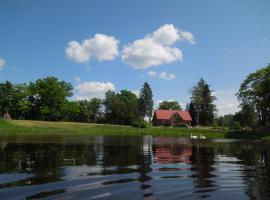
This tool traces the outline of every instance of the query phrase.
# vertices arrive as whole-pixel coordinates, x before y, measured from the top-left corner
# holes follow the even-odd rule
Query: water
[[[0,199],[106,199],[145,199],[149,200],[162,199],[270,199],[270,143],[254,141],[226,140],[214,140],[192,141],[188,139],[173,137],[129,136],[99,136],[95,137],[66,138],[61,140],[49,138],[45,143],[21,141],[14,139],[0,139]]]

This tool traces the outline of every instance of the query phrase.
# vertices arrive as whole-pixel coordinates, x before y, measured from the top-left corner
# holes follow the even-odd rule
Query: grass
[[[222,130],[208,129],[193,129],[181,128],[159,127],[154,127],[150,126],[146,128],[136,128],[129,126],[116,125],[96,124],[87,123],[67,122],[48,122],[42,121],[20,120],[10,120],[6,121],[2,120],[0,122],[0,135],[38,135],[116,135],[139,135],[143,134],[148,135],[167,135],[186,136],[190,136],[190,134],[197,135],[202,134],[210,138],[218,138],[223,137],[226,131]]]
[[[143,129],[139,128],[135,128],[130,126],[113,125],[97,124],[86,123],[68,122],[48,122],[42,121],[20,120],[7,120],[9,121],[0,120],[0,138],[7,137],[22,137],[20,138],[33,137],[42,139],[49,138],[58,138],[60,139],[66,136],[84,136],[107,135],[151,135],[168,136],[189,137],[191,133],[198,136],[201,134],[209,138],[226,138],[249,139],[257,139],[270,140],[270,132],[265,131],[261,132],[249,131],[233,131],[218,129],[214,129],[210,127],[206,128],[194,128],[190,129],[184,128],[157,127],[149,126]]]

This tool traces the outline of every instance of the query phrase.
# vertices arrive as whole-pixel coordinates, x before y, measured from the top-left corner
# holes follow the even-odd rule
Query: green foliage
[[[227,128],[232,126],[232,124],[234,120],[234,115],[230,114],[229,114],[227,115],[226,115],[218,117],[215,119],[215,124],[216,122],[217,126],[222,127],[227,127]]]
[[[8,81],[7,81],[3,83],[0,83],[0,113],[2,117],[4,113],[11,110],[12,108],[12,97],[14,93],[14,89],[12,84]]]
[[[146,128],[147,126],[146,122],[142,121],[135,121],[137,122],[133,122],[132,125],[133,127],[140,128]]]
[[[71,84],[64,81],[58,81],[58,79],[54,77],[48,77],[43,79],[39,79],[33,83],[31,82],[29,86],[30,94],[31,95],[30,100],[33,106],[32,110],[33,112],[31,117],[34,118],[45,120],[53,120],[51,121],[63,119],[62,118],[64,110],[64,105],[66,104],[67,100],[66,98],[72,96],[72,92],[71,92],[73,88]]]
[[[241,124],[239,122],[235,121],[233,122],[232,123],[230,127],[230,129],[235,130],[241,130],[242,128]]]
[[[197,113],[195,109],[193,101],[191,101],[187,106],[187,110],[188,110],[191,116],[192,120],[192,121],[191,125],[194,126],[198,124],[196,120],[197,118]]]
[[[153,96],[152,91],[150,85],[146,82],[145,82],[140,92],[139,99],[139,112],[142,117],[147,117],[151,118],[152,117],[153,107]]]
[[[253,108],[253,107],[247,104],[243,105],[242,104],[242,109],[234,115],[233,120],[238,122],[242,125],[240,126],[254,128],[256,126],[258,119],[254,109]]]
[[[242,106],[245,105],[250,105],[256,112],[259,119],[260,124],[265,126],[267,122],[270,123],[270,69],[270,63],[268,66],[248,75],[241,85],[239,91],[237,95],[242,104]]]
[[[106,122],[108,123],[119,124],[130,125],[134,122],[140,119],[139,110],[138,99],[135,94],[129,91],[125,90],[121,90],[120,93],[115,94],[114,92],[110,91],[109,91],[105,94],[105,98],[104,102],[105,110]]]
[[[195,118],[197,122],[197,124],[205,126],[213,125],[216,108],[214,101],[216,97],[212,95],[212,91],[210,90],[210,86],[202,79],[200,79],[196,86],[195,85],[192,89],[192,93],[191,100],[193,104],[195,112],[197,113]]]
[[[159,103],[159,109],[166,110],[182,110],[181,106],[180,105],[177,101],[161,101],[163,102]]]

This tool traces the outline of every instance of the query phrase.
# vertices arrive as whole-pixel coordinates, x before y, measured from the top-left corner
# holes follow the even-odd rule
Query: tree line
[[[70,98],[73,94],[72,92],[73,88],[71,84],[64,81],[60,81],[54,77],[48,77],[43,79],[39,79],[34,82],[19,84],[12,84],[11,82],[7,81],[0,83],[0,114],[2,116],[8,113],[13,119],[28,119],[35,120],[58,121],[92,122],[108,123],[129,125],[135,122],[141,122],[146,117],[151,117],[153,110],[153,97],[150,85],[146,82],[143,86],[138,97],[133,93],[127,90],[122,90],[118,93],[111,91],[106,92],[105,99],[93,98],[89,100],[70,100]]]
[[[235,129],[239,129],[242,127],[255,129],[254,128],[266,127],[270,125],[270,63],[267,66],[256,71],[248,75],[244,80],[240,86],[238,93],[236,95],[240,103],[240,111],[232,115],[227,115],[219,117],[216,121],[219,126],[230,126]]]
[[[8,113],[13,119],[23,119],[57,121],[91,122],[100,123],[105,123],[140,126],[146,117],[151,119],[153,112],[153,94],[150,85],[146,82],[143,84],[138,97],[130,91],[126,90],[122,90],[118,93],[113,91],[107,91],[104,99],[94,98],[87,100],[71,100],[73,88],[71,84],[64,81],[61,81],[54,77],[48,77],[43,79],[39,79],[34,82],[18,84],[13,84],[8,81],[0,83],[0,115],[2,116]],[[264,126],[270,124],[270,65],[248,75],[241,85],[237,94],[240,104],[241,110],[235,114],[220,116],[216,116],[217,110],[215,103],[216,98],[208,83],[204,79],[200,79],[194,87],[192,87],[190,101],[187,105],[186,108],[190,113],[193,120],[191,125],[235,127],[233,128],[246,127],[253,128],[257,126]],[[178,101],[163,101],[159,103],[158,108],[168,110],[183,110]]]

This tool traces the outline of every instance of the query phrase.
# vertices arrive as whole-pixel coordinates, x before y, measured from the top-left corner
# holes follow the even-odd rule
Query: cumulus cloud
[[[159,30],[154,31],[152,35],[148,36],[153,38],[153,40],[159,44],[166,45],[171,45],[180,39],[180,35],[178,29],[173,26],[175,25],[170,24],[166,24],[162,26],[158,29]]]
[[[90,99],[94,97],[100,98],[104,98],[105,93],[109,90],[114,91],[115,91],[115,86],[113,83],[109,82],[82,82],[84,83],[77,84],[75,87],[75,99],[80,100],[85,100]]]
[[[147,72],[148,76],[152,77],[156,77],[157,76],[157,72],[153,71],[149,71]]]
[[[176,76],[175,74],[171,74],[166,72],[162,72],[159,74],[159,78],[166,80],[171,80],[177,77]]]
[[[171,80],[175,78],[177,77],[175,76],[177,75],[166,72],[162,72],[158,73],[154,71],[148,71],[147,74],[149,77],[157,77],[164,80]]]
[[[92,38],[86,39],[80,45],[80,43],[76,41],[72,41],[68,43],[68,46],[65,51],[68,58],[77,62],[80,63],[88,62],[91,58],[95,58],[100,61],[105,61],[112,60],[119,54],[118,50],[118,46],[119,42],[115,37],[102,34],[94,34],[96,35]]]
[[[195,39],[192,33],[188,31],[181,31],[179,32],[181,36],[182,41],[183,40],[185,40],[192,44],[196,44]]]
[[[0,70],[2,70],[6,63],[6,61],[4,59],[0,58]]]
[[[171,63],[183,59],[183,55],[182,51],[178,48],[171,46],[176,42],[180,40],[184,41],[185,40],[189,42],[194,44],[195,42],[194,36],[190,32],[186,31],[182,31],[178,29],[172,24],[165,24],[157,30],[152,33],[147,35],[142,39],[137,40],[130,44],[125,46],[122,52],[121,57],[122,61],[130,65],[136,69],[145,69],[166,63]]]

